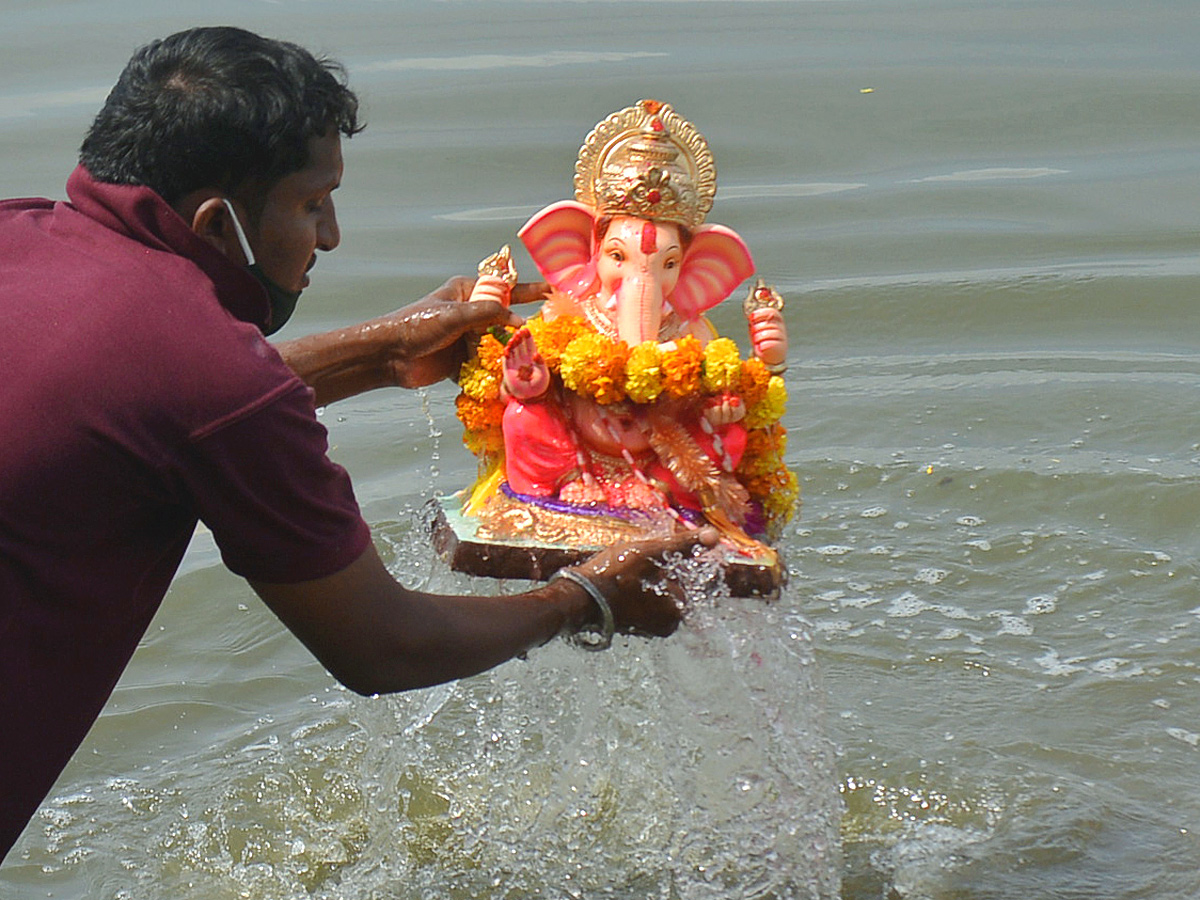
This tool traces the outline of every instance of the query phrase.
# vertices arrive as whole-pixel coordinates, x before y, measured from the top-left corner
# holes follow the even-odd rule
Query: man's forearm
[[[387,354],[388,340],[381,326],[376,323],[368,322],[333,331],[310,335],[274,345],[285,362],[316,394],[315,402],[318,407],[367,391],[391,385]]]

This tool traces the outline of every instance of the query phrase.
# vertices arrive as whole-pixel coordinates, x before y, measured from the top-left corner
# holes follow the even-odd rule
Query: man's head
[[[281,178],[306,166],[312,137],[352,135],[359,131],[357,98],[346,85],[340,65],[316,58],[303,48],[231,27],[208,27],[183,31],[144,46],[133,55],[95,120],[81,148],[81,162],[98,181],[148,186],[175,207],[189,192],[210,187],[243,198],[252,217],[257,217],[266,192]]]
[[[237,264],[244,265],[263,283],[272,305],[267,334],[280,328],[292,311],[319,252],[333,250],[340,240],[332,196],[342,177],[340,138],[361,130],[357,117],[358,102],[338,64],[318,59],[303,48],[231,27],[208,27],[181,32],[143,47],[131,59],[93,124],[81,148],[81,162],[98,181],[149,187],[171,205],[200,237]]]

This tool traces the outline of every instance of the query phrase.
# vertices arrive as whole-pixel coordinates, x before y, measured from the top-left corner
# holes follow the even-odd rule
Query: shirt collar
[[[270,318],[270,305],[265,289],[241,266],[234,263],[192,231],[187,222],[154,191],[144,186],[115,184],[98,181],[81,164],[69,177],[66,188],[68,197],[75,208],[100,224],[154,249],[177,254],[194,262],[214,284],[219,301],[236,318],[266,329]]]

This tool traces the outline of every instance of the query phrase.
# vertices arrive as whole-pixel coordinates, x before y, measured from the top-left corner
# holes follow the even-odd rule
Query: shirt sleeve
[[[309,391],[298,381],[295,387],[246,415],[234,418],[196,438],[191,445],[192,458],[183,476],[200,520],[210,528],[227,568],[247,579],[269,583],[297,583],[332,575],[356,560],[370,543],[369,526],[363,521],[347,472],[328,458],[328,433],[315,417]]]

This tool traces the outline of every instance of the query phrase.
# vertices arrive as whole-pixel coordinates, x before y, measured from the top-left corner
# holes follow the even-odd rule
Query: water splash
[[[440,470],[437,463],[440,459],[440,439],[443,434],[439,426],[430,402],[429,392],[422,388],[417,391],[420,398],[421,411],[424,416],[428,426],[428,436],[430,440],[430,449],[429,454],[430,464],[429,471],[431,484],[436,484],[440,476]]]
[[[711,556],[674,559],[673,571],[688,591],[690,611],[686,625],[669,641],[618,637],[608,653],[588,655],[560,641],[486,675],[429,693],[398,696],[368,708],[371,732],[387,738],[368,764],[398,800],[390,842],[373,852],[396,862],[396,875],[411,891],[444,894],[450,885],[470,897],[547,896],[612,898],[837,897],[839,888],[838,801],[830,746],[824,737],[808,624],[783,603],[730,599]],[[389,710],[391,721],[379,720],[380,709]]]
[[[559,640],[475,678],[386,698],[362,699],[336,686],[260,718],[219,745],[50,800],[38,820],[48,839],[44,850],[28,851],[22,864],[44,867],[43,884],[89,883],[99,877],[120,888],[172,896],[269,897],[287,900],[352,900],[374,896],[477,898],[543,897],[632,898],[783,898],[830,900],[840,895],[839,799],[831,747],[824,735],[810,629],[788,594],[775,603],[730,598],[712,555],[674,560],[674,572],[689,594],[687,623],[667,641],[618,636],[608,653],[587,653]],[[422,528],[395,526],[388,533],[400,579],[439,592],[519,591],[527,586],[459,576],[434,557]],[[102,867],[111,859],[120,860],[117,874]]]

